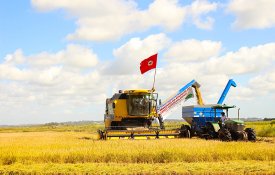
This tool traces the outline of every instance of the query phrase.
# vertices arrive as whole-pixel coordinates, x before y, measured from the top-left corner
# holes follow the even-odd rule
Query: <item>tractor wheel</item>
[[[231,132],[231,136],[232,140],[236,141],[239,140],[240,136],[240,133],[238,132]]]
[[[245,131],[247,134],[248,140],[251,141],[256,141],[256,135],[255,131],[251,128],[246,128]]]
[[[191,136],[189,126],[185,125],[182,125],[180,129],[179,138],[191,138]]]
[[[248,136],[246,132],[244,131],[242,131],[242,139],[243,141],[247,141],[248,140]]]
[[[212,124],[211,123],[207,123],[206,126],[207,131],[206,129],[206,131],[208,135],[209,136],[205,139],[213,139],[218,137],[218,134],[216,133],[214,128]]]
[[[237,141],[244,141],[248,139],[247,136],[246,132],[244,131],[240,131],[236,132],[231,132],[231,134],[232,140]]]
[[[223,141],[231,141],[232,139],[231,134],[228,129],[224,128],[221,128],[218,132],[218,138]]]

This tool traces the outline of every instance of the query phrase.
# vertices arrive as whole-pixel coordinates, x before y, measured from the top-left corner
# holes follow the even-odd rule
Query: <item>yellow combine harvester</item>
[[[162,117],[163,114],[168,111],[190,95],[192,91],[192,87],[195,88],[196,96],[197,94],[198,104],[203,103],[199,90],[199,84],[194,80],[182,88],[173,96],[162,105],[157,106],[158,94],[151,90],[121,90],[113,95],[112,98],[106,98],[106,106],[104,118],[105,128],[104,130],[98,130],[99,139],[105,139],[114,137],[121,138],[128,137],[126,138],[145,137],[152,137],[156,138],[173,136],[174,137],[185,137],[185,128],[181,129],[180,127],[175,128],[165,129]],[[152,126],[152,122],[157,118],[159,122],[159,126]]]

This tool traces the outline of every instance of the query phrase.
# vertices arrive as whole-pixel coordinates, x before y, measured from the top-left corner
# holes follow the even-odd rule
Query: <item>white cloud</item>
[[[203,97],[205,103],[216,103],[229,78],[237,80],[239,75],[245,75],[247,80],[241,84],[237,81],[238,87],[230,89],[230,94],[225,102],[249,100],[256,98],[255,94],[260,94],[264,96],[275,93],[275,76],[274,67],[275,43],[269,43],[252,47],[243,47],[235,52],[230,52],[220,55],[222,46],[221,42],[206,40],[199,40],[189,39],[173,43],[165,34],[161,33],[142,38],[133,38],[121,46],[113,50],[114,60],[107,62],[99,59],[92,49],[78,45],[69,45],[65,48],[56,52],[45,52],[29,55],[24,55],[22,50],[17,50],[13,53],[6,56],[4,61],[0,65],[0,89],[0,102],[1,110],[7,113],[13,106],[17,106],[19,111],[24,111],[24,107],[30,109],[35,109],[29,115],[35,116],[39,111],[46,110],[45,115],[57,116],[61,114],[65,116],[69,115],[67,111],[71,111],[70,116],[74,114],[80,115],[89,118],[87,114],[95,114],[90,119],[103,119],[98,115],[103,115],[105,99],[120,89],[140,88],[144,89],[152,87],[154,70],[142,75],[139,72],[139,64],[141,60],[159,51],[158,65],[156,83],[156,88],[160,98],[165,99],[178,90],[187,83],[193,79],[195,79],[202,85],[201,89]],[[56,113],[49,112],[50,109],[56,111]],[[98,105],[96,109],[91,106]],[[80,119],[76,116],[75,120]]]
[[[255,28],[260,29],[274,27],[275,25],[275,12],[274,14],[275,6],[275,1],[273,0],[252,0],[254,1],[246,0],[233,0],[228,4],[227,11],[234,14],[236,17],[236,19],[233,25],[235,28],[242,29],[246,29]]]
[[[258,75],[252,78],[249,82],[250,87],[254,89],[257,91],[261,92],[261,91],[265,93],[270,92],[268,93],[273,93],[274,96],[275,94],[275,73],[274,66],[272,66],[272,69],[268,71],[267,71],[263,74],[262,75]]]
[[[21,49],[17,49],[13,54],[8,54],[4,59],[6,63],[7,64],[16,65],[21,64],[25,62],[25,57],[24,59],[23,53]]]
[[[193,19],[194,24],[199,28],[204,29],[212,29],[213,23],[214,25],[214,20],[212,17],[208,16],[206,16],[206,19],[202,20],[201,17],[206,14],[208,14],[208,13],[216,10],[218,6],[217,3],[210,3],[206,0],[196,0],[188,7],[188,11],[191,15]]]
[[[165,56],[170,61],[179,61],[183,62],[194,61],[202,61],[218,55],[221,49],[221,42],[216,42],[207,40],[201,41],[193,39],[189,40],[184,40],[180,42],[174,43],[169,49]]]
[[[23,80],[27,78],[28,76],[28,71],[26,70],[22,70],[16,67],[16,66],[5,64],[0,64],[0,79],[5,80]]]
[[[43,52],[32,56],[29,56],[28,63],[35,66],[48,66],[62,64],[66,66],[76,67],[81,68],[89,68],[93,67],[97,65],[98,61],[97,55],[90,49],[79,45],[71,44],[67,45],[66,49],[60,51],[56,53]]]
[[[10,95],[2,97],[1,101],[7,101],[4,99],[13,95],[23,97],[20,101],[29,100],[44,103],[47,105],[74,104],[81,104],[85,103],[89,104],[104,100],[105,94],[105,81],[100,79],[100,78],[95,67],[98,62],[97,56],[91,49],[78,45],[68,45],[65,49],[55,53],[41,52],[43,53],[34,54],[30,56],[25,56],[21,50],[17,50],[12,54],[8,54],[5,58],[4,62],[0,64],[0,79],[5,81],[4,92]],[[89,70],[83,73],[83,70]],[[7,87],[16,88],[16,90]]]
[[[255,73],[260,71],[264,69],[270,65],[275,59],[275,43],[266,43],[268,44],[260,45],[251,48],[245,47],[240,48],[238,51],[234,52],[229,52],[222,56],[210,60],[204,65],[206,73],[220,73],[232,75],[238,75],[242,74]]]
[[[242,85],[238,85],[237,90],[234,89],[229,99],[242,100],[247,100],[256,98],[255,94],[265,95],[275,91],[274,84],[274,73],[275,51],[275,43],[269,43],[252,47],[243,47],[235,52],[228,52],[220,56],[221,42],[210,41],[188,40],[184,40],[179,42],[171,44],[168,50],[165,54],[165,60],[168,60],[167,64],[158,72],[157,84],[161,92],[170,92],[177,87],[180,87],[194,78],[202,85],[201,89],[206,102],[216,103],[228,79],[232,78],[238,80],[240,75],[248,77],[246,81],[242,81]]]
[[[111,1],[105,1],[97,0],[93,1],[83,0],[75,2],[68,0],[54,2],[47,0],[32,0],[33,7],[40,11],[47,11],[59,9],[62,9],[70,15],[76,18],[77,30],[73,33],[67,35],[67,38],[71,40],[84,40],[103,41],[117,39],[125,35],[135,32],[139,32],[147,30],[153,27],[160,27],[170,31],[178,29],[183,23],[187,21],[187,17],[190,16],[193,22],[198,28],[205,29],[209,29],[212,27],[214,20],[208,16],[204,19],[201,19],[201,17],[217,9],[217,3],[210,3],[205,0],[196,0],[191,5],[181,6],[177,0],[157,0],[151,3],[147,9],[143,10],[139,10],[136,2],[123,0]]]
[[[165,34],[161,33],[162,34],[151,35],[146,38],[142,40],[139,38],[133,38],[131,39],[126,43],[113,51],[113,55],[114,55],[116,59],[115,60],[108,63],[107,67],[104,68],[103,71],[108,74],[133,74],[131,73],[139,74],[139,66],[141,61],[146,58],[154,54],[159,52],[170,44],[170,40]]]
[[[179,5],[177,0],[156,0],[158,1],[154,1],[151,5],[150,3],[149,10],[140,12],[141,15],[140,22],[144,27],[148,28],[152,26],[156,26],[160,25],[169,30],[173,30],[178,28],[182,23],[185,19],[187,14],[186,13],[186,8]]]

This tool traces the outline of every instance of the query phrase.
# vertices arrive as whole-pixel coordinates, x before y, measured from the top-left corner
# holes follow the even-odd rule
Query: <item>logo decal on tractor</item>
[[[150,60],[148,63],[148,66],[152,66],[153,65],[153,61]]]

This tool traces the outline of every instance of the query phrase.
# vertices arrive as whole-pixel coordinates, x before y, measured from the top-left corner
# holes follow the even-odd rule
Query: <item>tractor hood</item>
[[[228,120],[224,122],[226,123],[224,124],[239,124],[244,125],[244,121],[240,120]]]

